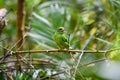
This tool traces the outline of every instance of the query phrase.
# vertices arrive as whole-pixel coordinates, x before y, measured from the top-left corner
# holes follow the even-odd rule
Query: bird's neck
[[[64,34],[64,32],[57,32],[60,34]]]

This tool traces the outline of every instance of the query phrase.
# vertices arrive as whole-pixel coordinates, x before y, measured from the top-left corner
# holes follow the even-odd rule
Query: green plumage
[[[68,40],[68,39],[67,35],[66,35],[63,27],[59,27],[59,28],[54,34],[54,39],[56,43],[59,47],[61,49],[69,49],[70,47]]]

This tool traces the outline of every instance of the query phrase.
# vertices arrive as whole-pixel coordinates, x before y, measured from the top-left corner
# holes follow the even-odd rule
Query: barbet
[[[54,34],[54,40],[61,50],[62,49],[70,49],[71,48],[68,40],[68,36],[66,35],[64,27],[59,27],[58,29]]]

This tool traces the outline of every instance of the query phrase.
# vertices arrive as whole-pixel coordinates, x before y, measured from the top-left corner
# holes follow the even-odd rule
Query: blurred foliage
[[[120,13],[120,1],[118,0],[26,0],[26,23],[25,25],[30,27],[32,28],[30,32],[29,31],[28,36],[24,45],[24,50],[43,50],[58,49],[58,47],[54,41],[53,39],[53,35],[57,28],[61,26],[64,26],[68,34],[70,34],[70,43],[73,49],[86,50],[107,50],[119,48],[120,40],[120,32],[119,34],[120,28],[120,22],[119,24],[120,18],[119,19]],[[74,62],[69,54],[70,53],[49,53],[51,54],[45,53],[35,53],[37,54],[33,54],[29,55],[33,58],[35,58],[46,59],[55,61],[58,65],[59,66],[49,67],[50,65],[45,66],[39,65],[35,65],[40,68],[37,70],[25,71],[25,73],[20,73],[14,74],[14,79],[17,80],[26,80],[31,79],[36,80],[40,78],[41,76],[44,77],[63,70],[71,68],[71,66]],[[73,80],[71,79],[80,80],[104,80],[109,79],[98,74],[100,68],[99,67],[102,63],[103,62],[94,63],[87,66],[79,67],[83,64],[86,63],[103,58],[104,58],[104,54],[84,54],[78,67],[77,73],[75,77],[71,76],[73,75],[68,72],[67,73],[63,73],[53,79],[49,79],[52,80],[56,80],[57,78],[65,80]],[[5,8],[8,10],[12,9],[12,10],[6,17],[8,20],[8,24],[5,28],[1,36],[0,40],[5,39],[4,41],[0,42],[0,46],[6,47],[9,48],[13,46],[13,45],[16,41],[15,37],[16,31],[16,12],[17,0],[0,0],[0,8]],[[107,54],[108,59],[115,60],[120,60],[120,52],[118,49],[117,51],[113,51]],[[7,75],[2,70],[0,73],[0,79],[3,80]],[[1,55],[3,54],[4,50],[1,49],[0,54]]]

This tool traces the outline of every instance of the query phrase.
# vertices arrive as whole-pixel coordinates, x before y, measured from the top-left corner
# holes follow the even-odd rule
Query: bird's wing
[[[66,35],[62,35],[62,39],[64,42],[68,42],[68,39]]]

